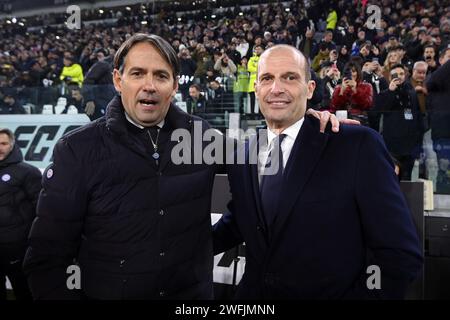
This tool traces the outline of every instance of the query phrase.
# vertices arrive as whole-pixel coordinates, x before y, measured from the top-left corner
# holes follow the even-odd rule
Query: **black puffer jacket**
[[[203,130],[207,128],[206,122],[182,112],[178,107],[171,104],[159,139],[166,142],[161,154],[159,169],[151,156],[150,141],[146,131],[133,126],[125,118],[120,97],[115,97],[108,106],[107,115],[63,137],[54,148],[54,162],[44,173],[43,191],[39,201],[37,217],[30,232],[30,244],[24,264],[34,298],[53,299],[78,298],[80,293],[66,288],[67,275],[66,270],[75,258],[80,265],[82,294],[95,299],[212,299],[212,277],[213,261],[210,212],[211,195],[216,166],[200,165],[175,165],[171,160],[171,150],[178,143],[170,141],[169,134],[175,128],[182,128],[193,134],[195,120],[202,122]]]
[[[35,216],[37,200],[41,189],[41,172],[35,167],[23,162],[23,158],[19,147],[16,143],[13,149],[6,159],[0,162],[0,246],[20,245],[26,243],[30,227]]]

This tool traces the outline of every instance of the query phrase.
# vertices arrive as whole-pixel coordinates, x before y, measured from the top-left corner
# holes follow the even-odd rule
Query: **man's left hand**
[[[350,119],[344,119],[338,120],[336,116],[328,111],[318,111],[311,108],[307,110],[306,114],[311,115],[315,117],[320,120],[320,132],[323,134],[327,125],[330,121],[332,126],[332,131],[337,133],[339,130],[340,123],[352,125],[360,125],[360,122],[356,120]]]

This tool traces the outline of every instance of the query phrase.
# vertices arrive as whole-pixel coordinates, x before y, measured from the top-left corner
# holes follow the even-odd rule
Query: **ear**
[[[258,94],[259,88],[258,81],[256,80],[255,79],[254,84],[255,96],[257,100],[258,98]]]
[[[315,81],[311,80],[309,82],[308,80],[307,87],[307,98],[308,100],[312,98],[314,91],[316,87],[316,85]]]
[[[121,88],[121,80],[122,76],[119,71],[120,70],[114,69],[113,72],[113,80],[114,86],[117,92],[120,93],[121,93],[122,89]]]

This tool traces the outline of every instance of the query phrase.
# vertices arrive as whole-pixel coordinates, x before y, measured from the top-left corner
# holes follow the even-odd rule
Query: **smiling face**
[[[122,72],[116,69],[114,71],[114,85],[116,90],[120,92],[123,105],[128,115],[137,123],[145,127],[157,125],[165,118],[171,102],[178,89],[178,83],[174,77],[172,70],[169,64],[154,46],[146,42],[136,44],[132,47],[126,56]]]
[[[303,56],[292,47],[284,46],[276,46],[263,53],[260,59],[258,69],[258,76],[255,85],[255,93],[259,103],[261,111],[265,118],[269,128],[282,131],[301,119],[305,114],[307,99],[311,99],[315,86],[314,81],[307,81],[305,74],[305,60]]]

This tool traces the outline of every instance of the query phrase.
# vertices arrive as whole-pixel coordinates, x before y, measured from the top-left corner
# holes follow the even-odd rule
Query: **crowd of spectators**
[[[103,115],[107,102],[114,94],[110,74],[112,57],[119,46],[127,37],[136,32],[155,33],[167,39],[178,52],[181,65],[179,84],[181,99],[186,102],[187,111],[206,117],[208,113],[228,111],[259,117],[254,87],[259,56],[267,48],[276,44],[290,44],[300,49],[310,60],[312,77],[317,83],[317,89],[308,106],[320,110],[341,111],[382,133],[390,152],[403,166],[403,179],[410,179],[414,160],[421,157],[423,136],[430,128],[438,155],[440,175],[447,175],[441,188],[450,188],[449,166],[450,152],[450,109],[444,103],[448,97],[450,46],[450,4],[444,0],[325,1],[321,0],[307,0],[263,4],[241,7],[234,1],[201,2],[204,6],[200,9],[180,2],[172,8],[137,5],[119,10],[84,11],[82,17],[91,20],[110,19],[98,24],[84,24],[80,30],[70,30],[64,26],[64,15],[53,19],[62,25],[27,28],[15,24],[2,22],[0,50],[0,109],[2,113],[23,113],[22,104],[31,103],[37,113],[44,104],[53,102],[61,95],[67,96],[80,112],[85,112],[93,119]],[[366,8],[373,3],[379,6],[382,19],[374,25]],[[34,18],[34,25],[39,24],[39,19]]]

